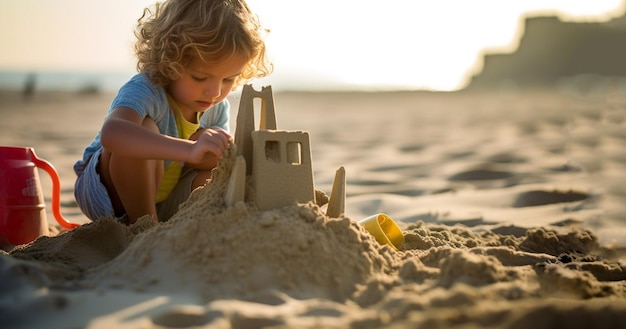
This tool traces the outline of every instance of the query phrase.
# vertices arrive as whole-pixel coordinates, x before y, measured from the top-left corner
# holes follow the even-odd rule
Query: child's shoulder
[[[128,80],[120,89],[120,93],[130,93],[151,94],[157,96],[164,97],[164,88],[155,86],[153,82],[149,78],[147,74],[143,73],[137,73]]]
[[[118,91],[111,104],[111,109],[119,107],[127,107],[139,112],[142,114],[146,114],[154,118],[158,117],[164,113],[169,113],[169,107],[165,90],[160,87],[156,87],[149,79],[146,74],[139,73],[130,78]]]
[[[154,84],[151,82],[147,74],[143,73],[137,73],[128,80],[126,84],[127,85],[132,84],[130,85],[143,86],[150,88],[155,88]]]

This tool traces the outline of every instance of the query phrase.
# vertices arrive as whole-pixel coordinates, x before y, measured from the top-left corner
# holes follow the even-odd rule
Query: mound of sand
[[[204,304],[219,300],[251,301],[260,305],[276,305],[315,300],[357,305],[370,328],[389,322],[426,323],[447,327],[453,320],[431,312],[427,318],[411,319],[410,312],[430,308],[450,312],[457,306],[463,305],[465,310],[482,307],[483,301],[519,304],[521,309],[535,302],[540,303],[547,298],[559,298],[568,306],[589,298],[617,299],[621,301],[604,311],[621,320],[626,317],[614,309],[625,310],[626,276],[623,265],[610,260],[611,255],[599,246],[594,235],[572,223],[567,225],[529,229],[512,226],[501,226],[490,229],[471,228],[459,225],[448,226],[419,222],[404,229],[405,241],[398,252],[387,246],[380,246],[373,237],[351,218],[328,218],[320,206],[312,203],[296,205],[260,212],[255,206],[241,202],[229,209],[224,206],[223,197],[233,159],[226,159],[214,174],[214,179],[204,187],[197,189],[169,222],[158,225],[146,218],[129,227],[107,219],[92,223],[55,237],[44,237],[11,252],[12,259],[4,262],[3,271],[22,271],[24,275],[10,288],[6,283],[2,290],[11,292],[28,286],[82,289],[129,290],[145,293],[172,295],[179,294],[194,295]],[[154,316],[155,323],[166,324],[179,318],[189,310],[169,311]],[[491,325],[497,325],[498,312],[511,313],[511,306],[505,311],[495,306]],[[546,303],[546,309],[532,307],[532,313],[556,311]],[[203,308],[199,317],[207,323],[212,321]],[[576,312],[566,306],[559,314]],[[290,317],[283,314],[280,322],[288,323]],[[509,314],[509,321],[523,321]],[[328,307],[318,303],[312,309]]]

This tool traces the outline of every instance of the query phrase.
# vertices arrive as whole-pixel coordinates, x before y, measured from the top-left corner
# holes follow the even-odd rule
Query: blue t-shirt
[[[135,111],[143,118],[149,117],[154,120],[161,134],[178,138],[178,132],[174,113],[169,104],[165,90],[161,87],[155,87],[145,74],[137,74],[130,79],[127,83],[122,86],[113,100],[107,114],[107,116],[115,109],[121,107],[126,107]],[[229,132],[229,103],[226,99],[208,109],[201,115],[199,124],[200,128],[217,127]],[[84,152],[82,161],[85,162],[98,150],[102,148],[100,137],[100,131]],[[165,161],[165,166],[169,165],[170,161]]]

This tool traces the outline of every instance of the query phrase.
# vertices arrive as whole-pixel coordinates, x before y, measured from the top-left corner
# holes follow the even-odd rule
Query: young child
[[[146,8],[135,33],[138,39],[135,46],[139,73],[124,85],[113,100],[100,131],[74,167],[76,173],[75,196],[80,209],[91,221],[112,216],[130,224],[147,214],[156,221],[169,219],[194,188],[204,185],[229,145],[229,104],[226,98],[229,92],[253,78],[267,75],[272,70],[265,57],[264,31],[244,0],[168,0],[156,4],[153,10]]]

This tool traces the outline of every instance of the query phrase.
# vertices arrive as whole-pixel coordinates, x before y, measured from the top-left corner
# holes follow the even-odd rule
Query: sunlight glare
[[[321,88],[418,89],[454,90],[462,86],[468,73],[480,65],[484,50],[513,51],[519,37],[520,26],[524,14],[557,14],[564,19],[591,20],[606,20],[624,11],[623,0],[526,0],[512,1],[490,0],[442,0],[426,2],[411,0],[315,0],[248,0],[249,4],[259,16],[263,25],[271,30],[267,39],[269,55],[275,65],[275,72],[267,81],[279,88]],[[135,64],[132,47],[134,42],[133,29],[145,6],[154,4],[152,0],[113,0],[105,1],[59,0],[53,1],[22,0],[0,2],[0,29],[12,32],[0,34],[0,41],[7,49],[0,57],[0,69],[37,70],[68,70],[91,71],[114,70],[134,72]]]

